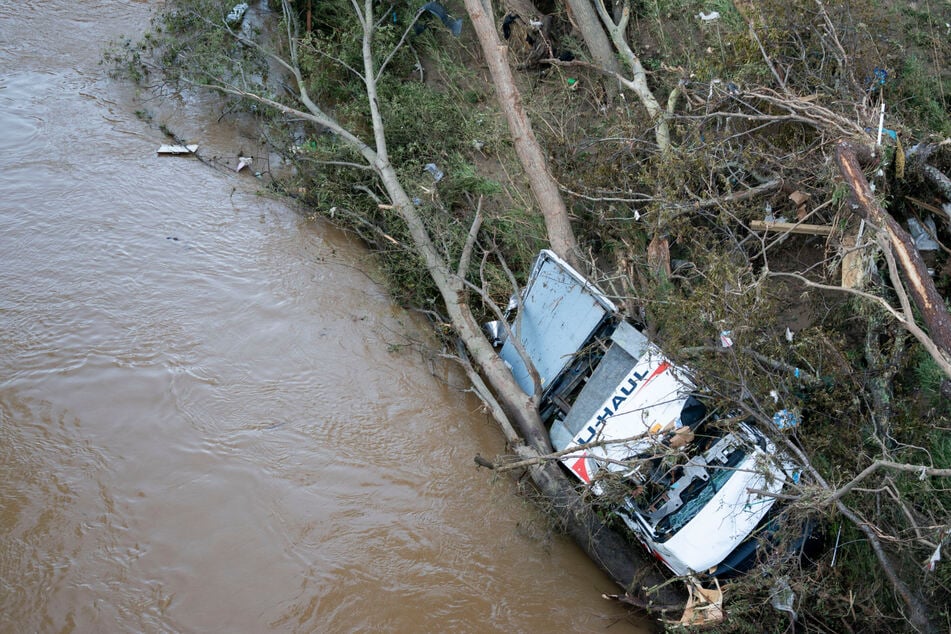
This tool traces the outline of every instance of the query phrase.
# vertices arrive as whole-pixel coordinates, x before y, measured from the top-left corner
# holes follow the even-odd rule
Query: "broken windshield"
[[[736,472],[734,468],[741,463],[747,454],[740,448],[736,448],[729,455],[726,463],[721,465],[715,464],[709,465],[707,470],[710,476],[706,481],[694,481],[690,486],[698,485],[692,495],[689,489],[681,495],[682,505],[678,509],[662,518],[656,525],[655,530],[662,541],[665,541],[694,518],[697,514],[714,496]]]
[[[666,541],[696,516],[736,472],[735,468],[744,461],[747,454],[731,434],[719,440],[716,445],[702,456],[693,457],[684,464],[669,465],[662,461],[652,473],[650,479],[635,490],[633,498],[629,502],[651,525],[659,541]]]

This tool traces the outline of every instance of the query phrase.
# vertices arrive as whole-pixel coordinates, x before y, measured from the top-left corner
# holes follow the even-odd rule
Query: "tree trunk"
[[[951,360],[951,317],[928,272],[927,267],[911,237],[875,200],[868,182],[861,169],[853,147],[847,141],[840,141],[836,147],[836,158],[842,176],[851,189],[854,201],[853,210],[884,232],[908,283],[910,293],[922,316],[931,338],[946,358]]]
[[[481,44],[498,97],[506,117],[517,154],[529,180],[530,186],[543,215],[550,244],[555,253],[574,267],[580,270],[576,240],[570,225],[568,211],[557,184],[548,171],[547,160],[535,137],[531,124],[526,115],[508,63],[506,46],[501,43],[490,10],[485,8],[482,0],[465,0],[465,5]]]
[[[621,69],[616,57],[615,52],[600,22],[597,14],[592,5],[590,0],[566,0],[575,22],[581,33],[586,45],[597,65],[606,71],[614,75],[620,74]]]

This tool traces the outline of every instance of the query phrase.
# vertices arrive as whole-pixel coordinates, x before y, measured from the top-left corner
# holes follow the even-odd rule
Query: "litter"
[[[438,182],[444,177],[444,173],[433,163],[429,163],[424,166],[424,171],[428,172],[433,178],[434,182]]]
[[[932,572],[934,571],[938,562],[941,558],[941,550],[944,543],[951,535],[951,529],[949,529],[929,559],[926,565],[927,571]]]
[[[728,348],[733,346],[734,342],[730,336],[733,331],[727,330],[720,332],[720,340],[722,348]]]
[[[235,169],[236,172],[239,172],[246,167],[250,167],[252,165],[254,158],[252,157],[242,157],[238,156],[238,163]]]
[[[770,600],[770,604],[777,610],[789,613],[794,621],[797,619],[797,615],[793,607],[796,597],[786,578],[779,578],[773,585],[771,589]]]
[[[937,251],[939,247],[938,243],[931,237],[936,234],[936,227],[933,217],[929,216],[923,224],[915,218],[909,218],[908,221],[909,232],[914,241],[915,245],[919,251]]]
[[[719,12],[715,11],[709,12],[711,13],[706,14],[701,11],[697,16],[701,21],[707,22],[711,22],[717,20],[721,17]]]
[[[935,570],[937,562],[941,560],[941,545],[940,543],[928,561],[927,568],[929,572],[933,572]]]
[[[756,220],[750,221],[750,229],[754,231],[772,231],[786,233],[822,236],[830,236],[834,230],[833,226],[797,223],[793,223],[782,221],[771,221],[767,219],[763,221]]]
[[[773,417],[773,422],[780,430],[784,430],[795,427],[799,425],[799,418],[797,414],[787,409],[783,409],[775,413]]]
[[[236,26],[240,24],[244,17],[249,7],[248,3],[241,3],[234,6],[226,17],[225,20],[228,26]]]
[[[462,23],[462,18],[453,20],[448,14],[445,8],[438,2],[430,2],[420,7],[419,13],[428,12],[440,19],[455,37],[459,37],[461,33]],[[417,24],[414,29],[417,35],[425,30],[425,25]]]
[[[810,197],[809,195],[798,190],[796,190],[787,197],[796,205],[796,216],[799,221],[803,220],[807,214],[806,211],[806,203]]]
[[[191,154],[196,152],[199,146],[198,144],[189,144],[187,145],[161,145],[156,152],[161,155],[178,155]]]
[[[713,625],[724,621],[725,615],[723,608],[723,601],[724,597],[718,580],[714,579],[716,588],[705,588],[695,579],[691,577],[686,582],[688,593],[688,599],[683,613],[679,621],[664,620],[668,625],[679,625],[688,627]]]

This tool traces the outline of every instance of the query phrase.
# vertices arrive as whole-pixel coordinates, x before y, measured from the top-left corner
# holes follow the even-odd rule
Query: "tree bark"
[[[610,41],[601,25],[597,14],[589,0],[567,0],[574,22],[581,33],[587,47],[596,63],[606,71],[614,75],[618,75],[621,69]]]
[[[465,0],[465,6],[478,36],[495,87],[499,102],[505,114],[517,154],[529,180],[530,186],[544,218],[549,241],[554,252],[574,267],[580,270],[576,239],[570,225],[568,211],[557,184],[548,171],[547,159],[536,139],[530,122],[525,114],[520,95],[508,64],[507,47],[501,43],[491,13],[485,6],[489,0]]]
[[[842,176],[851,189],[854,201],[853,210],[885,233],[894,254],[908,283],[910,293],[922,316],[931,338],[945,357],[951,361],[951,317],[928,272],[927,267],[911,237],[875,200],[868,182],[861,169],[853,146],[846,141],[840,141],[836,147],[836,159]]]

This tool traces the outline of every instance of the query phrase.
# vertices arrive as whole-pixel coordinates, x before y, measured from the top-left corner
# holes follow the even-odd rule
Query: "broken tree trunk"
[[[602,570],[625,588],[624,601],[653,613],[678,612],[683,610],[686,598],[680,590],[679,584],[668,584],[668,579],[637,545],[606,525],[594,510],[578,493],[555,462],[547,462],[530,468],[531,479],[550,503],[554,515],[562,525],[564,530]],[[522,458],[538,457],[537,451],[519,451]]]
[[[897,261],[900,265],[913,299],[921,314],[931,338],[945,357],[951,360],[951,317],[928,272],[927,267],[911,236],[884,210],[874,198],[869,184],[861,169],[853,147],[848,141],[840,141],[836,147],[836,159],[841,173],[853,195],[853,210],[885,234]]]
[[[527,177],[534,196],[543,216],[552,250],[574,267],[580,270],[576,242],[569,220],[568,211],[557,184],[549,173],[547,160],[535,136],[530,122],[524,111],[521,98],[508,63],[507,48],[499,38],[489,3],[482,0],[465,0],[465,6],[478,37],[493,81],[499,102],[505,114],[516,151]]]

